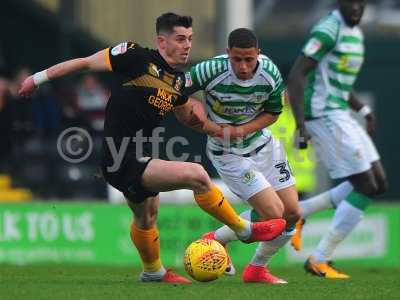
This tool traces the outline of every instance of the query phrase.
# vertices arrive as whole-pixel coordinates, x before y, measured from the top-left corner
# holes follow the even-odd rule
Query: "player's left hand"
[[[306,149],[308,146],[308,141],[310,140],[310,136],[304,125],[300,126],[298,126],[295,132],[294,141],[294,145],[296,149]]]
[[[36,88],[36,87],[33,80],[33,76],[28,76],[23,82],[18,92],[18,94],[22,97],[29,97],[33,92]]]
[[[365,116],[366,124],[366,129],[369,135],[371,136],[375,134],[376,130],[376,120],[375,116],[373,112],[372,112]]]
[[[221,128],[220,130],[215,136],[222,139],[228,139],[233,140],[239,138],[241,138],[245,136],[245,134],[243,130],[240,126],[234,126],[227,124],[219,124]]]
[[[188,125],[193,128],[196,129],[200,130],[203,129],[204,126],[206,121],[206,117],[202,111],[195,105],[193,105],[191,110],[190,112],[190,116],[188,121]]]

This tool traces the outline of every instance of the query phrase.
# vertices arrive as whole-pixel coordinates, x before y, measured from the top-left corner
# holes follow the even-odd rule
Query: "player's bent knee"
[[[378,185],[376,184],[372,184],[364,186],[362,191],[365,196],[371,197],[377,195],[378,191]]]
[[[256,211],[260,218],[260,219],[265,220],[278,218],[282,218],[284,210],[284,207],[282,203],[280,202],[278,202],[261,209],[259,208],[255,208]]]
[[[358,184],[354,186],[356,191],[368,197],[371,197],[376,195],[378,191],[378,184],[374,181],[370,180],[366,180],[368,181],[364,181],[362,184]]]
[[[202,193],[207,192],[211,187],[211,181],[208,174],[205,170],[201,165],[195,163],[191,163],[189,167],[187,168],[186,173],[186,179],[188,183],[194,191]]]
[[[284,206],[282,202],[278,202],[275,206],[274,212],[277,217],[280,218],[283,216],[284,212]]]
[[[376,195],[380,195],[384,193],[388,190],[388,183],[386,179],[385,177],[385,179],[381,181],[378,183],[378,187],[376,193]]]

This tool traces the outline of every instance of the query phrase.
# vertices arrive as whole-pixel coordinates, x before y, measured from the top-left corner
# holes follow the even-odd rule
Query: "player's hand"
[[[376,131],[376,120],[375,116],[373,112],[372,112],[365,116],[366,124],[366,129],[369,135],[372,136]]]
[[[206,119],[204,115],[197,107],[198,106],[193,105],[191,110],[190,112],[190,116],[188,121],[187,124],[191,127],[198,130],[202,130],[203,129],[205,125]]]
[[[310,136],[304,126],[301,126],[297,128],[295,134],[295,140],[294,138],[295,143],[295,147],[299,149],[305,149],[307,148],[307,144],[310,138]]]
[[[222,139],[226,139],[233,140],[239,138],[241,138],[245,136],[245,134],[243,130],[240,126],[234,126],[227,124],[219,124],[221,128],[216,134],[215,136]]]
[[[33,76],[28,76],[23,82],[18,92],[18,94],[22,97],[29,97],[34,91],[37,87],[35,85],[33,80]]]

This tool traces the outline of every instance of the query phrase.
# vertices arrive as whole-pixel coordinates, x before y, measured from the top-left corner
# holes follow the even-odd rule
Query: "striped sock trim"
[[[372,199],[360,193],[353,191],[346,197],[346,199],[345,200],[352,205],[357,208],[364,211],[371,203],[372,201]]]
[[[250,221],[252,222],[256,222],[260,220],[260,218],[257,212],[253,209],[252,208],[250,215]]]

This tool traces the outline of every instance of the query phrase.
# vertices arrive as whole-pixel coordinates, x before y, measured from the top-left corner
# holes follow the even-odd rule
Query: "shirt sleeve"
[[[280,114],[282,112],[285,94],[285,86],[280,72],[278,68],[274,65],[272,66],[274,66],[273,70],[276,70],[270,74],[273,79],[274,79],[275,83],[274,87],[270,94],[269,93],[269,97],[264,104],[264,111],[270,113],[276,114]]]
[[[187,103],[189,98],[187,95],[183,95],[179,96],[176,102],[175,106],[179,106]]]
[[[317,61],[319,61],[329,52],[335,47],[338,36],[340,29],[340,22],[332,15],[334,14],[330,14],[323,18],[312,28],[307,40],[302,50],[303,54],[307,57],[311,58]]]
[[[123,75],[133,75],[141,69],[145,61],[145,49],[139,45],[133,42],[124,42],[112,47],[108,48],[107,55],[107,63],[111,71],[119,73]]]
[[[198,79],[200,74],[198,74],[199,69],[198,67],[199,63],[198,65],[193,66],[189,71],[185,73],[185,88],[183,92],[183,94],[189,96],[200,90],[204,89],[204,88],[200,83]]]
[[[272,92],[269,97],[264,106],[264,111],[270,113],[276,114],[280,114],[282,112],[285,94],[285,87],[283,83],[283,81],[281,81]]]
[[[175,104],[175,106],[179,106],[184,104],[188,101],[189,97],[189,95],[185,94],[186,76],[186,74],[182,73],[176,76],[175,85],[175,89],[179,91],[179,95],[177,100]]]
[[[329,52],[335,47],[336,41],[329,35],[323,32],[317,31],[313,31],[310,35],[305,45],[302,50],[303,54],[307,57],[311,58],[317,61],[319,61]]]

